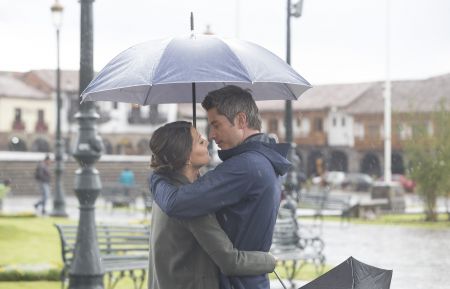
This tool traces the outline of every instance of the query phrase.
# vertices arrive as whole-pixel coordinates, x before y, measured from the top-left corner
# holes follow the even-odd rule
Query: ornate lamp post
[[[100,261],[100,255],[97,240],[95,218],[95,202],[102,187],[98,171],[95,169],[94,164],[100,157],[103,149],[103,144],[96,130],[96,121],[99,117],[95,110],[95,106],[93,102],[87,102],[80,105],[79,111],[76,115],[79,125],[79,131],[76,148],[73,155],[81,167],[76,172],[74,188],[79,201],[80,215],[77,234],[77,238],[73,261],[69,274],[69,289],[104,289],[103,280],[104,270]],[[81,10],[80,66],[80,85],[79,83],[80,94],[87,86],[92,79],[94,74],[93,69],[93,14],[92,5],[95,0],[80,0]]]
[[[287,143],[291,143],[291,149],[288,155],[288,159],[293,163],[293,167],[288,173],[285,182],[285,189],[288,195],[292,196],[298,184],[297,183],[296,171],[299,167],[299,159],[295,152],[295,147],[297,146],[293,143],[292,120],[292,102],[288,99],[285,104],[285,140]],[[292,6],[291,0],[287,0],[287,24],[286,29],[287,33],[286,54],[286,61],[289,65],[291,62],[291,17],[295,17],[297,18],[301,16],[302,10],[303,0],[300,0]]]
[[[52,216],[67,217],[67,214],[65,210],[65,197],[62,179],[64,169],[63,158],[63,153],[64,144],[61,135],[61,106],[60,67],[60,29],[62,25],[62,21],[63,7],[58,0],[55,0],[55,3],[51,7],[53,22],[56,30],[57,50],[57,59],[56,82],[56,107],[57,115],[55,145],[55,158],[56,162],[55,175],[55,192],[54,196]]]

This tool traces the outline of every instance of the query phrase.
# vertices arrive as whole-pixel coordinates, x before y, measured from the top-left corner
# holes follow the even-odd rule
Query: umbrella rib
[[[144,105],[145,105],[149,97],[151,91],[153,87],[154,86],[150,86],[148,90],[147,94],[143,103],[141,104]]]
[[[355,287],[355,283],[354,272],[353,264],[353,260],[350,260],[350,263],[352,275],[352,289],[356,288]]]
[[[292,91],[288,85],[288,83],[283,83],[283,84],[291,94],[291,95],[293,98],[293,100],[296,100],[297,99],[295,95]]]

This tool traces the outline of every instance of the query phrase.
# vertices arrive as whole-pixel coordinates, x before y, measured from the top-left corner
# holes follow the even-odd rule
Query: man
[[[289,169],[290,164],[286,159],[289,144],[276,144],[274,140],[261,133],[261,121],[258,114],[258,109],[250,93],[236,86],[228,86],[221,89],[210,92],[202,103],[203,108],[207,111],[208,121],[211,127],[209,137],[215,141],[220,148],[219,155],[223,162],[200,178],[194,183],[177,188],[169,184],[162,176],[154,173],[150,180],[152,192],[157,192],[154,197],[156,202],[163,211],[171,217],[190,218],[216,212],[217,219],[237,249],[253,251],[269,251],[271,244],[274,227],[280,200],[281,181],[280,177]],[[271,287],[266,275],[239,277],[227,277],[222,274],[220,278],[221,288],[246,289],[266,289]]]
[[[0,212],[2,211],[3,207],[3,198],[7,196],[11,189],[11,180],[9,179],[5,179],[4,181],[0,182]]]
[[[50,156],[46,155],[44,160],[38,163],[35,172],[35,178],[38,183],[41,194],[41,197],[38,202],[33,205],[37,211],[41,206],[41,211],[44,216],[46,213],[46,202],[50,195],[50,180],[51,178],[49,166],[50,166]]]

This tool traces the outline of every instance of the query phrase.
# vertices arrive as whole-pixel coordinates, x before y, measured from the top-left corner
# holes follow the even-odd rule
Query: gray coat
[[[268,253],[262,252],[237,251],[217,221],[215,215],[210,215],[189,219],[181,220],[169,217],[161,210],[157,204],[153,202],[150,248],[149,289],[219,289],[218,273],[220,269],[226,275],[254,275],[272,272],[275,267],[275,258]],[[186,183],[188,179],[171,176],[176,184]]]

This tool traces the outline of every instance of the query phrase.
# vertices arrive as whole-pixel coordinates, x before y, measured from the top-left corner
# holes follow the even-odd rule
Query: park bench
[[[126,207],[130,209],[132,207],[136,210],[136,202],[137,198],[141,195],[142,191],[139,187],[135,186],[126,186],[119,184],[107,184],[102,187],[101,195],[105,202],[105,206],[110,205],[112,209],[119,207]]]
[[[112,289],[116,286],[118,282],[127,276],[132,279],[135,289],[141,289],[144,283],[149,262],[149,247],[150,227],[142,225],[97,225],[96,229],[98,245],[100,251],[101,263],[107,278],[107,288]],[[68,225],[54,224],[58,231],[61,243],[62,255],[64,266],[61,273],[62,288],[64,288],[74,255],[75,246],[77,235],[77,225]]]
[[[323,211],[326,210],[339,211],[341,218],[350,218],[349,211],[351,207],[351,197],[348,195],[334,194],[330,194],[330,191],[328,187],[309,191],[305,191],[300,194],[299,202],[300,206],[316,210],[313,216],[321,218],[323,217]]]
[[[276,257],[278,261],[284,269],[288,280],[293,288],[294,286],[293,281],[300,269],[307,264],[313,264],[317,273],[322,273],[325,263],[325,256],[323,255],[324,243],[322,239],[318,236],[313,236],[301,235],[296,218],[288,209],[280,208],[278,216],[275,225],[271,248],[270,252]]]

